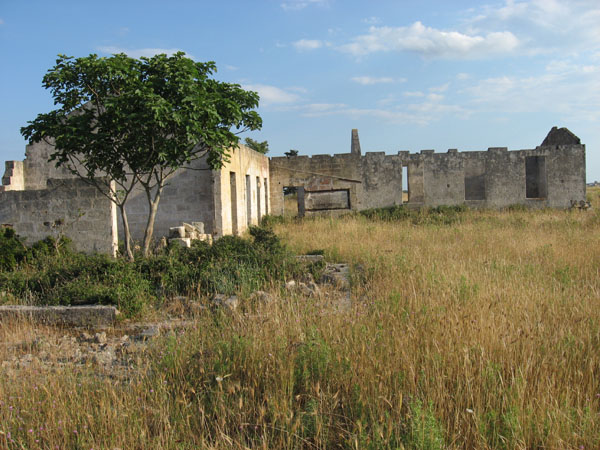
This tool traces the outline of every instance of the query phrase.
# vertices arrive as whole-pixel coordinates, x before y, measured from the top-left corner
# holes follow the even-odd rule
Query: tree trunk
[[[121,213],[122,221],[123,225],[124,235],[125,252],[129,260],[132,261],[134,260],[134,257],[131,245],[131,236],[127,216],[124,204],[119,204],[118,206]]]
[[[145,258],[149,255],[150,247],[152,240],[154,225],[161,194],[162,186],[159,185],[157,188],[157,192],[153,200],[151,194],[150,190],[147,190],[148,205],[150,210],[146,227],[145,232],[143,244],[143,254]]]

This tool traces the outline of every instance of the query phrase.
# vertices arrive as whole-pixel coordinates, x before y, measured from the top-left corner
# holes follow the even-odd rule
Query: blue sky
[[[520,149],[538,146],[552,126],[568,126],[587,146],[587,181],[600,180],[600,2],[596,0],[512,0],[488,1],[316,0],[126,1],[32,1],[0,0],[0,160],[23,159],[25,143],[18,129],[53,106],[50,94],[41,87],[42,76],[54,63],[57,53],[78,56],[124,52],[136,57],[182,50],[198,61],[215,61],[219,70],[215,77],[260,92],[263,129],[249,136],[270,142],[271,155],[281,155],[292,147],[302,154],[346,153],[350,148],[350,130],[358,127],[363,152],[433,149],[483,150],[497,146]]]

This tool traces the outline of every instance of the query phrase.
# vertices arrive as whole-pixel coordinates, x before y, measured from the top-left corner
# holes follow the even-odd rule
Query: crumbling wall
[[[26,238],[26,243],[30,244],[50,236],[65,236],[72,240],[75,247],[80,251],[114,254],[117,248],[116,209],[113,203],[94,187],[78,179],[49,179],[45,189],[0,192],[0,224],[13,227],[19,235]]]
[[[350,154],[280,157],[271,158],[271,196],[274,214],[283,214],[283,187],[303,188],[299,191],[299,211],[304,210],[300,204],[304,200],[307,215],[313,212],[343,212],[343,194],[336,194],[337,202],[331,203],[331,196],[314,194],[321,192],[348,190],[350,200],[348,209],[357,210],[402,204],[402,168],[407,166],[408,186],[408,207],[415,207],[465,204],[475,208],[502,208],[516,203],[535,208],[544,207],[567,208],[574,202],[585,201],[585,146],[579,143],[579,139],[568,130],[554,127],[544,141],[545,145],[533,149],[510,151],[505,147],[493,147],[486,151],[460,152],[454,148],[443,154],[427,149],[414,154],[402,150],[396,155],[387,155],[382,152],[361,154],[357,131],[353,129]],[[322,206],[316,201],[318,197],[323,199]]]
[[[273,215],[283,215],[284,206],[283,187],[301,187],[305,192],[321,192],[339,190],[347,190],[350,201],[350,208],[354,209],[359,208],[362,203],[362,176],[360,164],[361,155],[353,154],[341,154],[337,155],[316,155],[312,156],[272,157],[270,161],[270,176],[271,182],[270,193]],[[322,208],[314,202],[306,213],[309,215]]]
[[[220,170],[214,172],[214,190],[213,194],[214,214],[214,225],[213,234],[218,237],[228,234],[240,234],[251,225],[257,225],[264,215],[271,213],[272,204],[269,192],[271,182],[269,172],[269,160],[266,156],[240,144],[239,147],[231,150],[229,159]]]
[[[567,208],[571,206],[572,201],[585,200],[585,146],[580,144],[553,146],[541,146],[534,149],[510,151],[504,147],[490,148],[486,151],[462,152],[451,150],[446,153],[435,153],[430,150],[423,151],[419,154],[404,156],[404,165],[422,167],[423,175],[422,181],[423,203],[417,201],[415,196],[411,195],[414,188],[411,178],[412,173],[409,169],[409,205],[418,206],[433,206],[466,204],[471,207],[480,208],[501,208],[516,204],[521,204],[534,208],[546,207]],[[537,158],[540,162],[535,183],[540,183],[538,195],[533,196],[527,192],[527,185],[533,181],[527,179],[526,169],[528,158]]]

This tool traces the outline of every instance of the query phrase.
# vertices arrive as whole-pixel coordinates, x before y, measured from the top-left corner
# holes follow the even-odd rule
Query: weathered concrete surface
[[[204,157],[185,166],[174,173],[167,181],[162,193],[154,227],[154,237],[168,236],[170,227],[179,226],[183,223],[200,222],[204,223],[206,233],[213,234],[215,223],[214,187],[215,175],[209,168]],[[140,242],[142,239],[148,217],[148,205],[145,192],[141,187],[133,192],[127,203],[127,215],[133,239]],[[121,219],[119,214],[119,227],[123,237]]]
[[[58,325],[80,327],[96,328],[114,325],[119,313],[115,307],[111,306],[96,305],[92,306],[37,306],[15,305],[2,305],[0,308],[0,322],[15,320],[30,320],[50,325]]]
[[[86,184],[64,168],[58,168],[47,160],[53,151],[52,143],[40,142],[27,146],[25,161],[7,161],[0,191],[0,224],[11,224],[20,236],[26,237],[29,243],[49,236],[61,234],[73,239],[76,249],[89,252],[114,253],[118,246],[118,236],[123,237],[122,221],[115,205],[93,187]],[[232,149],[230,160],[220,170],[214,171],[209,168],[206,156],[192,162],[170,176],[162,193],[154,225],[154,238],[168,236],[170,228],[186,223],[203,223],[204,233],[218,237],[226,234],[241,233],[251,224],[258,224],[260,218],[270,211],[269,182],[269,161],[267,157],[241,145],[236,149]],[[139,185],[129,196],[126,207],[132,238],[136,241],[142,241],[148,216],[148,206],[146,194]],[[235,181],[235,194],[231,193],[230,178],[233,173]]]
[[[226,162],[222,168],[214,173],[214,224],[213,234],[217,237],[229,234],[240,234],[251,225],[257,225],[262,217],[271,212],[271,202],[269,194],[269,159],[263,155],[241,144],[238,149],[232,150],[229,162]]]
[[[358,133],[352,133],[352,153],[346,154],[285,157],[271,157],[271,200],[275,214],[283,214],[283,188],[292,186],[304,191],[304,205],[307,213],[333,213],[348,204],[347,210],[357,210],[402,204],[402,168],[407,166],[408,206],[416,207],[465,204],[475,208],[501,208],[516,204],[537,208],[543,207],[568,208],[574,202],[585,201],[585,146],[580,144],[579,138],[565,128],[553,127],[541,146],[534,149],[510,151],[504,147],[493,147],[485,151],[458,152],[455,148],[443,154],[428,149],[414,154],[402,150],[396,155],[387,155],[382,152],[361,155],[358,151]],[[341,200],[340,194],[333,193],[347,191],[349,204]],[[530,168],[527,176],[528,163]]]
[[[44,189],[20,190],[11,190],[0,193],[0,224],[13,227],[19,235],[27,238],[26,244],[30,244],[49,236],[65,236],[72,240],[76,248],[82,251],[114,254],[117,247],[116,207],[109,199],[94,187],[78,179],[49,179]]]

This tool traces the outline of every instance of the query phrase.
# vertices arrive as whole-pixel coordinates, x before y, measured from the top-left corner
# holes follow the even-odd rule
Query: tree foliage
[[[180,52],[170,56],[162,54],[147,58],[133,59],[122,53],[102,58],[94,54],[76,59],[61,54],[43,79],[43,86],[51,91],[57,109],[38,116],[20,131],[31,142],[43,140],[55,146],[49,159],[97,186],[118,205],[122,213],[128,251],[130,255],[128,226],[124,206],[134,186],[142,185],[148,197],[149,213],[144,242],[144,251],[148,251],[160,195],[169,175],[190,161],[206,155],[209,166],[214,169],[219,168],[228,158],[230,149],[239,143],[238,132],[260,129],[262,122],[256,110],[259,98],[257,93],[243,90],[239,85],[221,82],[210,77],[217,70],[214,62],[195,62]],[[117,184],[100,184],[100,176],[106,176]]]
[[[268,141],[266,141],[260,142],[248,137],[249,138],[245,138],[245,145],[254,150],[262,154],[267,154],[269,151],[269,146]]]

